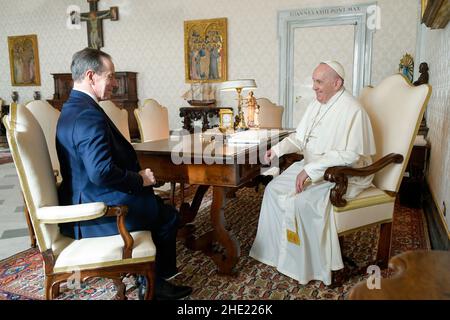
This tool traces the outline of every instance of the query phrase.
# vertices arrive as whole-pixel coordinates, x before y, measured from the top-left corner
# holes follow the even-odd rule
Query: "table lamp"
[[[232,80],[223,82],[220,87],[220,91],[230,91],[235,90],[238,94],[238,115],[236,116],[235,127],[236,130],[239,131],[248,129],[248,126],[246,124],[242,108],[242,98],[241,94],[242,90],[246,90],[253,89],[257,88],[256,83],[254,79],[239,79],[237,80]]]

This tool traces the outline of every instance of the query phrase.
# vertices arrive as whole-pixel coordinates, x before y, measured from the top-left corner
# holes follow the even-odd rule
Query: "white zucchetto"
[[[336,61],[324,61],[320,63],[326,64],[330,67],[344,80],[345,78],[345,74],[343,66],[338,62]]]

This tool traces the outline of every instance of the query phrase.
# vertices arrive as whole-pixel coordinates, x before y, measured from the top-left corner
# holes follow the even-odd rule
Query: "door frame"
[[[286,107],[283,117],[283,126],[289,128],[293,128],[294,104],[293,84],[294,74],[294,33],[296,28],[303,28],[323,26],[355,25],[353,68],[353,85],[352,92],[354,96],[358,96],[361,89],[371,83],[372,47],[374,28],[368,28],[367,22],[371,8],[378,8],[376,2],[363,4],[344,6],[327,7],[317,8],[308,8],[278,11],[278,18],[279,56],[279,64],[280,68],[279,77],[279,104]]]

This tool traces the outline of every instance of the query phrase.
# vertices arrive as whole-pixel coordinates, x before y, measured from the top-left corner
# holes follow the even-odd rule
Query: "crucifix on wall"
[[[103,44],[103,40],[102,19],[109,19],[112,21],[118,20],[118,7],[110,7],[110,10],[97,11],[97,4],[99,0],[87,0],[89,3],[90,11],[85,13],[81,13],[80,20],[87,22],[88,44],[89,48],[99,49],[104,46]]]

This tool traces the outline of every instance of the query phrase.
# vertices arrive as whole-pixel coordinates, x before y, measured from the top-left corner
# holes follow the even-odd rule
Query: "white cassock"
[[[293,164],[279,176],[273,179],[266,187],[262,204],[256,238],[250,252],[250,256],[266,264],[276,267],[278,271],[304,284],[312,280],[322,280],[326,286],[331,284],[331,271],[343,268],[340,246],[331,203],[329,199],[330,191],[334,184],[323,180],[324,171],[329,167],[338,166],[362,167],[372,164],[371,155],[375,154],[375,146],[372,129],[368,115],[355,98],[343,88],[332,97],[327,104],[322,105],[315,99],[309,106],[295,132],[272,148],[278,158],[287,153],[298,152],[303,153],[304,159]],[[350,177],[345,198],[349,200],[371,185],[373,175],[368,177]],[[295,189],[296,177],[304,169],[312,181],[303,192],[296,194]]]

